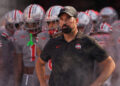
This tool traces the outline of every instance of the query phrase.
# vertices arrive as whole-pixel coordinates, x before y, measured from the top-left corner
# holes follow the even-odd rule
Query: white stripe
[[[29,75],[27,75],[25,85],[27,86],[28,82]]]

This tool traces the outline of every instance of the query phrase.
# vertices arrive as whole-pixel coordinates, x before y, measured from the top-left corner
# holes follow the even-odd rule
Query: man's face
[[[7,23],[6,25],[6,29],[10,34],[14,34],[15,31],[15,27],[13,23]]]
[[[67,13],[66,15],[65,13],[61,15],[59,21],[59,27],[60,25],[61,29],[65,29],[67,26],[72,29],[72,32],[76,30],[75,29],[77,26],[77,19],[73,17],[70,17]]]
[[[52,36],[53,35],[57,32],[58,32],[58,21],[56,20],[54,21],[48,21],[47,23],[49,34],[50,35]]]
[[[51,28],[56,29],[58,26],[58,21],[49,21],[48,23],[47,21],[48,28],[51,29]]]
[[[31,22],[26,22],[25,25],[26,28],[30,28],[31,29],[36,28],[39,24],[39,22],[35,22],[29,23]]]
[[[106,15],[102,16],[103,22],[107,22],[111,19],[110,18],[109,16],[104,16]]]
[[[25,22],[24,25],[25,28],[28,32],[34,34],[32,35],[37,34],[38,34],[39,30],[40,30],[39,25],[40,27],[39,22],[40,21],[35,21],[37,22]]]

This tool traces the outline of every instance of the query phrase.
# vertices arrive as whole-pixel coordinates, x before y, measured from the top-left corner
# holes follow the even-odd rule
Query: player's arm
[[[45,76],[45,64],[47,63],[43,61],[40,57],[41,53],[41,50],[38,46],[37,49],[37,55],[38,57],[35,67],[38,79],[39,79],[40,85],[41,86],[47,86]]]
[[[20,54],[16,54],[15,59],[15,65],[13,66],[15,66],[14,70],[15,74],[14,72],[15,76],[15,86],[20,86],[21,81],[22,77],[23,65],[22,56],[24,55]]]
[[[22,78],[23,70],[23,57],[22,50],[22,46],[19,46],[15,41],[14,48],[15,46],[15,50],[14,63],[14,67],[15,81],[15,86],[20,86]]]
[[[38,58],[36,64],[36,71],[38,78],[40,82],[40,86],[47,86],[45,76],[45,64],[47,63],[40,58]]]
[[[50,54],[51,48],[51,44],[49,41],[45,46],[43,50],[42,49],[42,53],[39,47],[39,50],[37,47],[37,52],[39,52],[38,56],[40,57],[38,58],[35,66],[37,75],[40,82],[40,86],[47,86],[45,75],[45,67],[46,61],[47,63],[50,58],[51,60],[50,56],[51,58]]]
[[[114,70],[115,68],[115,64],[112,58],[109,56],[108,58],[103,61],[99,63],[99,66],[101,70],[101,72],[99,76],[93,83],[91,86],[101,86],[105,81],[106,80],[107,80]]]

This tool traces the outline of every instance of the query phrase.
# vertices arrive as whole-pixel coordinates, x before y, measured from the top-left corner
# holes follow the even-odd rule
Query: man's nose
[[[63,21],[63,25],[66,25],[67,24],[66,21]]]

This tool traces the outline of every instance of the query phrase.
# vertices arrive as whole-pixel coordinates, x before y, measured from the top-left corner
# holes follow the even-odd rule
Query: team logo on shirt
[[[75,46],[76,49],[81,49],[81,46],[78,42]]]
[[[24,38],[27,36],[23,35],[20,37],[24,39]]]
[[[52,61],[50,59],[48,62],[48,67],[51,72],[52,70]]]
[[[46,37],[41,37],[42,40],[46,40]]]
[[[60,48],[62,46],[58,45],[57,44],[56,48]]]

